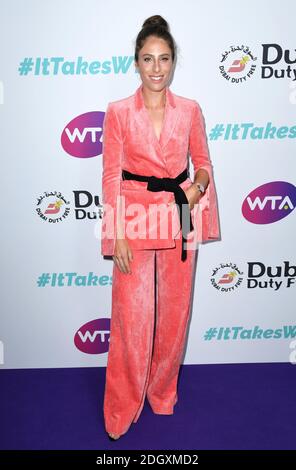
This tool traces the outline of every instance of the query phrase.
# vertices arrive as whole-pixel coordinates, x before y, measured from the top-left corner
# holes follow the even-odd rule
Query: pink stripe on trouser
[[[167,249],[133,250],[133,260],[130,265],[133,274],[122,273],[114,263],[113,270],[111,324],[104,399],[104,412],[105,428],[108,433],[123,434],[128,430],[132,422],[137,421],[143,408],[146,394],[152,410],[158,414],[173,414],[174,406],[177,401],[177,384],[190,311],[193,273],[196,250],[187,250],[187,260],[181,261],[181,236],[175,239],[176,247]],[[156,285],[157,289],[156,316],[155,313],[155,260],[156,262]]]

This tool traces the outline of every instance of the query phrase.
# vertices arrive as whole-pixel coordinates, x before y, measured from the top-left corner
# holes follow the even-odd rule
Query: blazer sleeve
[[[209,175],[209,182],[206,190],[199,203],[201,212],[201,220],[196,215],[196,224],[202,224],[202,229],[198,240],[202,242],[211,239],[220,238],[220,233],[218,215],[217,199],[213,174],[213,168],[210,160],[204,122],[199,104],[194,99],[194,104],[190,129],[189,150],[194,169],[194,174],[201,168],[205,169]]]
[[[121,175],[123,152],[123,140],[121,127],[114,105],[111,101],[107,107],[103,123],[103,134],[102,147],[103,161],[102,184],[102,196],[103,210],[101,240],[101,254],[110,256],[114,254],[116,235],[116,229],[118,220],[118,204],[119,200]]]

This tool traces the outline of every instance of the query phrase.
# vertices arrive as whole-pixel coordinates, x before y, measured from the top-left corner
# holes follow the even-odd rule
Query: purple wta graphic
[[[66,125],[61,136],[61,144],[63,148],[69,155],[80,158],[90,158],[102,154],[102,131],[105,112],[89,112],[76,117]]]
[[[296,187],[292,184],[282,181],[276,181],[264,184],[251,191],[242,204],[242,212],[244,217],[250,222],[257,224],[267,224],[276,222],[290,214],[294,210],[296,203]]]
[[[110,327],[110,318],[104,318],[100,319],[97,319],[90,321],[79,328],[75,335],[74,340],[75,346],[81,351],[88,354],[99,354],[107,352],[109,349]]]

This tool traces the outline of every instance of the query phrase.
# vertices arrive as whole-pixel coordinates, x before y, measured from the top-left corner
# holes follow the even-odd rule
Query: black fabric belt
[[[187,252],[185,246],[187,234],[194,229],[192,222],[189,204],[185,193],[179,184],[186,180],[188,176],[186,168],[175,178],[165,177],[161,178],[153,176],[145,176],[132,173],[126,170],[122,170],[122,177],[126,180],[135,180],[144,182],[148,182],[147,190],[155,192],[162,191],[166,191],[174,193],[176,203],[179,209],[180,224],[182,232],[182,252],[181,257],[182,261],[185,261],[187,257]],[[182,210],[184,213],[182,216]]]

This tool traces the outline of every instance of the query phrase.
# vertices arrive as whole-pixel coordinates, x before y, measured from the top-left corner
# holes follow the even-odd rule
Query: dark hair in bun
[[[159,26],[163,27],[168,30],[169,30],[169,27],[167,22],[162,16],[158,15],[155,15],[150,17],[145,20],[142,26],[142,28],[150,26]]]
[[[135,56],[134,56],[136,63],[138,60],[139,50],[143,47],[146,40],[149,36],[155,36],[160,38],[166,41],[171,50],[172,56],[172,60],[174,63],[176,52],[176,47],[175,42],[170,32],[168,24],[166,20],[162,16],[158,15],[153,15],[145,20],[139,33],[136,39]]]

